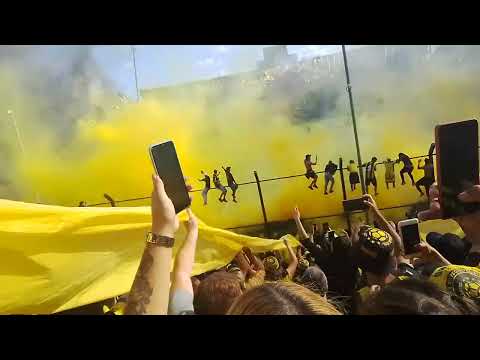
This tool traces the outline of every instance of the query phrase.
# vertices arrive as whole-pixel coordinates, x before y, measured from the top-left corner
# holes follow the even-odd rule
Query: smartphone
[[[328,231],[328,237],[330,242],[333,242],[335,239],[335,231],[331,230],[332,231]]]
[[[439,200],[443,219],[446,219],[467,214],[480,210],[480,204],[476,203],[464,204],[457,199],[458,194],[474,186],[479,184],[478,124],[477,120],[469,120],[460,122],[436,126],[435,131],[436,162],[437,172],[437,182],[439,190]]]
[[[322,233],[324,234],[329,233],[327,232],[331,230],[328,222],[324,223],[322,225]]]
[[[343,202],[343,207],[345,212],[363,211],[368,209],[368,206],[364,203],[364,199],[362,198],[357,198],[359,199],[345,200]]]
[[[417,252],[415,248],[420,242],[419,223],[418,219],[414,219],[404,220],[399,222],[398,225],[400,234],[404,247],[405,253],[406,255],[411,254]]]
[[[174,144],[171,140],[166,142],[152,145],[149,147],[149,151],[152,162],[156,172],[163,182],[167,194],[172,201],[176,214],[190,206],[191,202],[177,155]]]

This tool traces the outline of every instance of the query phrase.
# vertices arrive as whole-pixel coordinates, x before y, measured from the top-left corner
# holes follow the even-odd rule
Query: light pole
[[[25,157],[25,149],[24,145],[16,119],[13,110],[8,110],[7,113],[10,118],[15,129],[17,141],[23,157]],[[37,204],[38,203],[40,203],[40,197],[38,192],[35,192],[35,196]]]
[[[342,49],[346,78],[347,85],[347,89],[349,96],[350,107],[352,119],[356,148],[358,165],[361,185],[363,195],[366,194],[366,190],[364,178],[362,168],[362,164],[360,147],[359,143],[357,130],[355,113],[352,93],[352,89],[350,79],[345,45],[342,45]]]
[[[140,96],[138,84],[137,70],[136,65],[136,58],[135,49],[134,45],[131,45],[131,49],[133,62],[135,79],[136,92],[137,98],[137,102],[141,101],[140,100]]]
[[[10,118],[15,129],[17,140],[19,146],[23,156],[24,154],[25,156],[25,150],[24,146],[20,133],[16,120],[14,113],[12,110],[8,110],[7,113]]]

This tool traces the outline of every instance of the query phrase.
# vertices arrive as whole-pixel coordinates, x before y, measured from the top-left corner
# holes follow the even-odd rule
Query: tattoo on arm
[[[150,299],[153,292],[153,289],[148,280],[148,275],[153,264],[154,260],[149,248],[147,247],[144,252],[143,256],[128,298],[128,303],[125,310],[125,314],[134,315],[138,315],[145,314],[147,305],[150,303]]]

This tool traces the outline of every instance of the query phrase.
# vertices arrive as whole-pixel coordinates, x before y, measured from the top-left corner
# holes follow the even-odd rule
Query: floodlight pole
[[[349,96],[350,107],[352,119],[356,148],[358,165],[359,172],[362,191],[363,195],[367,193],[366,190],[364,178],[362,168],[362,164],[360,148],[357,130],[355,113],[352,93],[352,89],[350,80],[347,57],[345,47],[345,45],[342,45],[342,51],[343,55],[348,94]]]
[[[135,49],[134,45],[131,45],[131,49],[133,62],[134,69],[135,83],[136,88],[137,102],[141,101],[140,100],[140,96],[138,84],[138,80],[136,64],[136,58]]]

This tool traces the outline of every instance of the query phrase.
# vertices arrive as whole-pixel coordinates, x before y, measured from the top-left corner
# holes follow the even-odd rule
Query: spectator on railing
[[[416,182],[416,187],[422,197],[424,194],[420,187],[423,186],[425,189],[425,194],[428,194],[431,185],[435,182],[434,167],[433,152],[435,148],[434,142],[430,147],[428,155],[429,156],[424,162],[424,166],[421,166],[421,159],[418,160],[418,170],[424,170],[424,177]]]
[[[330,188],[329,192],[333,194],[333,189],[335,181],[334,180],[334,175],[338,168],[339,167],[330,160],[326,166],[325,169],[325,173],[324,175],[325,179],[324,194],[327,195],[327,190],[329,182],[330,184]]]
[[[221,192],[219,199],[220,202],[227,202],[226,197],[227,191],[225,187],[222,184],[220,180],[218,171],[215,169],[213,173],[213,182],[216,188],[220,190]]]
[[[311,156],[312,155],[308,154],[305,157],[304,162],[304,166],[305,164],[306,171],[305,175],[307,179],[314,179],[308,187],[309,189],[313,190],[313,188],[319,188],[316,184],[317,180],[318,180],[318,176],[313,169],[313,165],[317,165],[317,160],[314,162],[311,161]]]
[[[227,180],[228,186],[231,188],[232,192],[233,202],[237,202],[236,197],[236,192],[238,188],[238,185],[235,180],[232,173],[231,172],[231,168],[232,167],[228,166],[226,168],[222,166],[223,170],[224,169]]]
[[[211,188],[211,181],[209,176],[203,171],[201,171],[202,176],[203,174],[203,179],[200,179],[198,180],[205,183],[204,187],[202,191],[203,204],[204,206],[207,205],[208,199],[208,193]]]
[[[356,187],[356,184],[359,184],[360,182],[359,176],[358,169],[357,165],[356,165],[354,160],[350,160],[349,164],[347,167],[347,169],[349,173],[349,180],[351,187],[351,191],[355,191]]]
[[[403,162],[404,166],[400,171],[401,181],[402,179],[402,185],[403,185],[407,184],[405,183],[404,174],[406,173],[408,174],[411,180],[413,186],[415,185],[415,181],[412,174],[414,168],[413,164],[410,159],[409,156],[403,153],[399,153],[398,156],[398,160],[397,158],[396,163]]]
[[[377,165],[376,164],[377,158],[373,157],[370,162],[369,162],[363,166],[365,166],[365,175],[366,175],[365,179],[367,191],[368,193],[368,188],[370,184],[374,186],[375,195],[378,195],[377,185],[377,181],[375,173]]]
[[[389,184],[392,184],[394,189],[396,184],[395,173],[395,162],[394,162],[389,158],[388,157],[385,163],[384,161],[385,171],[385,180],[386,188],[389,189]]]

